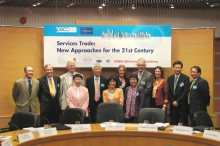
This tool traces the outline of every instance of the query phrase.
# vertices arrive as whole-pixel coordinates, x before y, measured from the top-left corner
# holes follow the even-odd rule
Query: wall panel
[[[5,104],[1,104],[0,111],[0,128],[8,126],[6,121],[9,121],[11,116],[14,112],[14,108],[15,106],[11,94],[14,81],[24,76],[23,70],[24,66],[29,64],[33,66],[34,70],[34,78],[38,78],[44,75],[43,66],[43,29],[31,28],[20,28],[0,27],[0,57],[1,61],[0,68],[1,68],[0,73],[1,78],[0,79],[2,86],[0,86],[0,101]],[[216,116],[213,116],[213,73],[213,36],[214,30],[210,29],[202,29],[198,30],[172,30],[172,63],[176,60],[181,60],[184,64],[183,73],[189,75],[189,70],[191,66],[195,65],[199,65],[202,69],[202,77],[206,79],[209,83],[210,87],[211,102],[208,108],[208,112],[211,114],[214,120]],[[116,68],[103,68],[103,75],[107,77],[116,74]],[[91,68],[83,68],[77,67],[76,71],[83,73],[86,78],[92,74]],[[67,71],[65,67],[63,68],[55,68],[54,75],[61,75]],[[173,68],[165,68],[165,78],[172,74],[173,74]],[[128,76],[132,72],[136,70],[135,68],[128,68]],[[147,69],[152,73],[153,69]],[[196,38],[200,38],[199,42]]]

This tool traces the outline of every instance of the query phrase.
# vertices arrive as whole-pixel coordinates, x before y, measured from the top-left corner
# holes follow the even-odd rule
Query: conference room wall
[[[187,28],[210,27],[215,27],[217,28],[215,32],[215,37],[220,37],[220,19],[219,10],[202,10],[187,10],[165,9],[160,9],[144,8],[136,7],[138,8],[132,11],[130,7],[128,8],[124,8],[121,11],[116,8],[104,8],[103,10],[95,9],[90,9],[82,8],[84,9],[74,8],[46,8],[28,7],[24,8],[12,7],[1,7],[0,12],[1,22],[0,20],[0,25],[8,25],[26,27],[43,27],[44,24],[75,24],[75,20],[97,20],[106,21],[104,20],[113,21],[137,21],[139,25],[146,25],[165,24],[172,25],[173,28]],[[23,25],[19,22],[21,17],[27,17],[27,23]]]
[[[44,57],[43,52],[43,29],[39,28],[22,28],[4,27],[0,27],[0,56],[1,60],[0,69],[1,67],[0,76],[1,76],[0,80],[1,84],[0,89],[0,99],[1,103],[0,110],[0,128],[9,126],[7,124],[11,117],[14,112],[15,106],[14,102],[12,98],[12,93],[13,83],[18,79],[24,77],[23,67],[27,65],[32,65],[34,69],[34,78],[38,78],[44,75],[43,60]],[[191,66],[195,65],[199,65],[202,69],[202,77],[206,79],[209,83],[210,87],[210,94],[213,98],[213,39],[214,29],[199,29],[197,30],[172,30],[172,56],[171,61],[180,60],[184,63],[183,72],[189,76],[189,71]],[[107,77],[116,73],[116,68],[103,68],[103,76]],[[86,78],[92,74],[91,68],[83,68],[77,67],[76,71],[82,72]],[[216,116],[213,115],[213,99],[212,97],[208,111],[212,118],[215,125],[216,125]],[[54,74],[59,76],[67,71],[65,67],[63,68],[54,68]],[[173,68],[165,68],[165,78],[166,78],[173,73]],[[137,69],[134,68],[128,68],[128,76]],[[146,68],[152,73],[153,69]],[[38,115],[39,113],[39,103],[38,105]]]

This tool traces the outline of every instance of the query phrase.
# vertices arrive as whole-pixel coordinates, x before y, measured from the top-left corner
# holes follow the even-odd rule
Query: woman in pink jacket
[[[86,111],[86,117],[85,122],[89,121],[88,120],[88,110],[89,98],[88,89],[85,87],[81,86],[81,83],[83,79],[82,75],[78,74],[75,74],[73,77],[73,85],[68,89],[67,98],[67,103],[69,108],[80,108]]]

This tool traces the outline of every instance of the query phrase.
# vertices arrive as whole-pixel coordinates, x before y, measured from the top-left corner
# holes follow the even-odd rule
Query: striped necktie
[[[31,98],[32,89],[32,86],[30,78],[28,81],[28,91]]]

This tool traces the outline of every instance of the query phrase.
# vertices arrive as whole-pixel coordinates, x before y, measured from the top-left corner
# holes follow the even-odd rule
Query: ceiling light
[[[135,5],[133,3],[131,8],[134,9],[135,9]]]
[[[210,7],[214,7],[214,4],[211,4]]]
[[[71,3],[70,6],[74,5],[76,3]]]
[[[104,3],[102,3],[102,6],[105,7],[107,5]]]
[[[104,7],[100,6],[99,5],[99,9],[102,9]]]
[[[37,7],[36,6],[38,5],[36,3],[31,6]]]
[[[173,8],[171,9],[175,8],[173,4],[170,4],[170,8]]]

